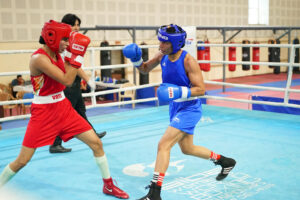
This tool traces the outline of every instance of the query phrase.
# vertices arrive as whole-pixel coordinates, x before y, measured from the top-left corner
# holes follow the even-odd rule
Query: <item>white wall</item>
[[[76,13],[82,20],[82,27],[93,27],[96,25],[149,25],[159,26],[164,24],[175,23],[184,26],[192,25],[199,26],[243,26],[247,25],[248,11],[248,0],[189,0],[185,1],[179,0],[85,0],[0,0],[0,7],[1,11],[0,18],[0,42],[13,41],[37,41],[44,22],[50,19],[61,20],[62,16],[67,13]],[[300,9],[300,0],[270,0],[270,26],[300,26],[300,21],[298,17]],[[128,31],[107,31],[106,36],[108,40],[118,40],[129,39]],[[95,40],[101,40],[104,36],[102,31],[87,33]],[[140,37],[153,37],[153,33],[138,33]]]

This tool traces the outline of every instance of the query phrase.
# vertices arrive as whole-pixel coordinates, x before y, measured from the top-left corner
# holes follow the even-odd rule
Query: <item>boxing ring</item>
[[[225,155],[229,155],[237,160],[237,165],[227,178],[221,182],[215,181],[215,177],[220,169],[207,161],[182,154],[178,145],[173,148],[171,154],[170,166],[164,181],[162,199],[207,200],[232,200],[236,199],[259,200],[271,199],[282,200],[299,200],[300,192],[297,186],[300,182],[300,175],[297,168],[300,163],[298,158],[300,153],[300,117],[295,115],[237,109],[208,105],[203,105],[203,116],[195,130],[195,144],[203,146]],[[109,163],[112,177],[116,179],[120,187],[130,194],[130,199],[138,199],[147,192],[144,188],[152,178],[157,145],[168,124],[168,106],[158,106],[129,109],[125,107],[117,108],[118,105],[153,101],[157,101],[156,97],[123,102],[115,102],[104,104],[97,104],[95,96],[118,92],[120,88],[107,91],[93,92],[84,96],[92,96],[92,102],[87,112],[90,121],[96,130],[105,130],[109,133],[103,138],[104,147]],[[31,162],[23,169],[6,185],[5,190],[17,191],[23,195],[23,200],[27,198],[33,200],[61,200],[70,199],[74,200],[91,199],[113,199],[113,197],[105,196],[102,192],[102,183],[99,170],[95,165],[91,151],[75,138],[64,145],[73,149],[71,153],[63,154],[49,154],[47,146],[38,149]],[[18,154],[25,131],[28,120],[14,120],[29,117],[27,116],[8,117],[0,119],[5,124],[12,124],[0,132],[0,171],[4,168],[7,163],[12,161]],[[286,88],[280,88],[206,81],[206,83],[222,85],[240,88],[249,88],[285,92],[283,103],[253,101],[248,99],[235,99],[219,96],[207,95],[202,98],[219,99],[229,101],[272,105],[299,108],[300,105],[288,103],[290,93],[300,93],[300,89],[291,89],[292,75],[292,66],[300,66],[289,61],[289,63],[270,63],[274,65],[289,67]],[[249,64],[257,64],[253,62],[205,61],[198,62]],[[300,45],[275,45],[291,49],[291,59],[293,55],[294,47],[299,49]],[[118,47],[106,47],[104,48],[90,48],[91,51],[121,49]],[[1,105],[13,103],[29,102],[31,100],[21,100],[12,102],[0,102]],[[134,87],[135,89],[160,85],[157,83]],[[104,66],[94,66],[84,68],[90,70],[103,69]],[[133,67],[129,64],[104,67]],[[106,114],[107,109],[116,111]],[[10,73],[0,73],[1,77]],[[271,46],[262,44],[254,46]],[[99,81],[99,85],[107,84]],[[221,44],[207,44],[212,46]],[[125,88],[121,91],[133,89]],[[259,62],[264,65],[271,64]]]

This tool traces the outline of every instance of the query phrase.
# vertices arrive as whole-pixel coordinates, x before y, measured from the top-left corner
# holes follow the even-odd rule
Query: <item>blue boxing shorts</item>
[[[201,118],[202,116],[202,107],[200,98],[195,100],[193,100],[181,102],[170,102],[169,109],[170,120],[170,124],[169,126],[176,128],[188,134],[194,135],[194,129],[197,124]]]

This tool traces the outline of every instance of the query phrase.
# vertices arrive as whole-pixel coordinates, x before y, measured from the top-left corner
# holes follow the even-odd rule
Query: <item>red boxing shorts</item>
[[[41,147],[47,145],[52,145],[56,137],[60,136],[63,141],[65,142],[71,139],[76,135],[87,131],[92,129],[88,122],[77,113],[73,108],[69,100],[63,97],[63,99],[54,103],[50,103],[44,104],[45,103],[38,104],[34,100],[31,109],[31,117],[28,124],[25,136],[23,141],[23,145],[30,148],[34,148]]]

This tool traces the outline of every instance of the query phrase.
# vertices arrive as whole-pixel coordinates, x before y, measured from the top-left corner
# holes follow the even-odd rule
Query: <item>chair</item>
[[[23,99],[23,97],[25,93],[25,91],[19,91],[18,93],[17,91],[16,98],[19,99]]]
[[[1,84],[0,82],[0,92],[2,89],[2,92],[7,92],[5,93],[11,94],[15,99],[15,94],[13,94],[13,91],[11,83],[7,84],[9,85]]]
[[[131,89],[133,90],[129,90],[122,92],[119,91],[118,96],[119,102],[121,102],[122,98],[124,101],[124,98],[130,98],[131,100],[135,100],[136,89]],[[131,83],[125,83],[121,85],[120,89],[128,87],[134,87],[135,85]],[[135,103],[132,103],[132,108],[135,108]]]
[[[6,92],[1,92],[0,95],[0,101],[5,101],[16,100],[12,95]],[[19,113],[18,110],[18,104],[11,104],[7,105],[3,105],[3,109],[6,110],[4,109],[9,109],[10,111],[10,116],[12,116],[12,110],[15,109],[16,109],[17,114]]]
[[[17,99],[33,99],[34,96],[33,93],[29,93],[22,91],[18,91],[16,95]],[[25,114],[26,114],[26,108],[31,108],[31,104],[33,103],[24,103],[22,104],[21,105],[22,113]]]
[[[0,90],[3,92],[9,93],[10,95],[10,90],[9,86],[4,84],[0,83]]]

